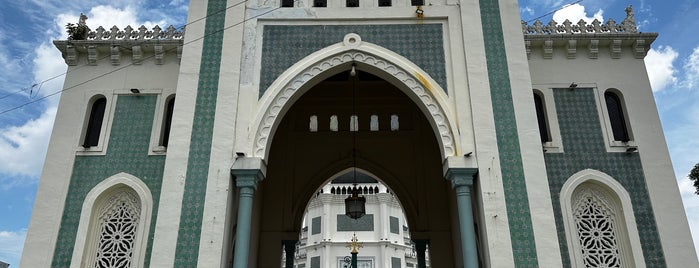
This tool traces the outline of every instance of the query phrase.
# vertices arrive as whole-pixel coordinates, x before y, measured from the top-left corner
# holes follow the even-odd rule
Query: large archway
[[[358,82],[350,80],[349,69],[337,69],[298,98],[288,110],[274,131],[267,161],[267,177],[259,185],[255,200],[251,248],[257,267],[279,267],[279,254],[282,240],[297,240],[305,207],[317,189],[333,175],[355,165],[381,178],[395,193],[404,207],[412,239],[429,239],[432,267],[454,267],[460,248],[459,237],[454,195],[447,180],[443,180],[442,161],[442,151],[432,126],[416,103],[393,84],[369,72],[358,72]],[[358,116],[358,131],[350,131],[350,121],[353,114]],[[352,149],[356,150],[356,158],[352,157]]]

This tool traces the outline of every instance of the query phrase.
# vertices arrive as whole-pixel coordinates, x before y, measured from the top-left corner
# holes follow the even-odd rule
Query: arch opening
[[[356,168],[373,178],[379,178],[392,192],[388,194],[400,199],[411,238],[429,242],[432,254],[432,265],[436,267],[454,267],[456,252],[452,242],[458,233],[451,233],[456,217],[454,196],[449,184],[442,176],[442,160],[439,142],[435,137],[433,128],[417,105],[401,90],[375,73],[359,69],[357,75],[359,79],[353,82],[347,79],[346,71],[336,71],[314,86],[296,100],[288,110],[275,130],[267,162],[267,177],[258,186],[253,218],[259,225],[253,228],[252,239],[257,245],[255,252],[258,267],[278,266],[281,260],[268,257],[278,255],[284,242],[298,240],[307,205],[318,197],[320,188],[328,199],[337,196],[344,201],[343,187],[334,187],[335,195],[325,194],[333,192],[333,188],[324,189],[327,182],[339,178],[349,170]],[[335,263],[337,256],[327,257],[321,258],[323,268]]]
[[[350,249],[345,247],[344,242],[350,242],[355,235],[362,247],[358,249],[358,267],[392,267],[393,262],[400,262],[402,267],[418,267],[416,246],[410,235],[410,228],[406,219],[404,211],[399,199],[385,182],[373,174],[365,170],[352,168],[348,168],[332,176],[322,184],[308,202],[304,211],[303,221],[298,240],[294,245],[293,267],[310,267],[319,263],[323,257],[323,263],[329,267],[346,267],[345,257],[349,256]],[[355,187],[359,188],[363,196],[367,198],[366,215],[356,220],[351,219],[344,214],[344,199],[348,197],[349,190]],[[287,253],[282,249],[282,268],[287,261]],[[425,252],[427,268],[429,266],[429,248]],[[317,250],[324,247],[330,247],[329,253]]]

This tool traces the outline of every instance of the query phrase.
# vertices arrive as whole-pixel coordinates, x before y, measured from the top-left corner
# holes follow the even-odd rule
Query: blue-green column
[[[471,199],[471,192],[473,184],[473,179],[478,170],[474,168],[449,168],[446,173],[445,178],[450,181],[454,190],[455,190],[459,217],[459,224],[461,236],[462,253],[463,263],[465,268],[478,268],[478,257],[475,233],[472,204]]]
[[[233,268],[247,268],[249,251],[253,197],[258,182],[264,179],[265,170],[259,158],[247,158],[243,157],[236,160],[231,173],[235,178],[235,184],[239,191],[239,198],[234,258]]]

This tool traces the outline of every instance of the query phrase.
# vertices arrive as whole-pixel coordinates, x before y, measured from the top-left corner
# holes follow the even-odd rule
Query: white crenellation
[[[136,32],[130,25],[121,30],[116,26],[111,27],[109,31],[105,30],[102,26],[98,27],[95,31],[88,32],[87,37],[85,41],[111,40],[110,41],[120,40],[124,41],[129,40],[183,40],[185,29],[177,30],[174,26],[170,25],[164,32],[157,24],[150,31],[143,25],[141,25]]]
[[[642,59],[646,56],[651,44],[658,35],[654,33],[640,33],[637,29],[632,8],[629,5],[626,9],[626,17],[620,24],[611,19],[604,23],[594,19],[590,24],[581,19],[577,24],[567,20],[560,24],[553,20],[546,24],[537,19],[531,26],[528,22],[521,21],[521,25],[524,36],[528,59],[531,59],[532,50],[541,47],[541,54],[544,59],[551,59],[557,55],[564,55],[568,59],[576,59],[577,46],[582,48],[588,47],[588,59],[598,59],[600,48],[608,49],[612,59],[619,59],[628,54],[622,53],[625,49],[630,50],[632,55],[638,59]],[[555,52],[561,50],[564,52]]]
[[[58,40],[53,43],[62,53],[66,63],[70,66],[76,66],[86,61],[90,65],[98,65],[101,60],[106,60],[112,65],[116,66],[121,65],[123,56],[127,59],[131,56],[130,64],[141,65],[145,60],[152,59],[158,65],[162,65],[166,54],[176,54],[178,62],[181,58],[184,34],[184,28],[180,31],[171,25],[164,32],[159,26],[155,26],[150,30],[144,26],[135,31],[130,25],[122,30],[115,26],[107,30],[100,26],[94,31],[87,32],[85,39]],[[121,52],[132,51],[124,55]],[[84,56],[88,58],[81,60]]]

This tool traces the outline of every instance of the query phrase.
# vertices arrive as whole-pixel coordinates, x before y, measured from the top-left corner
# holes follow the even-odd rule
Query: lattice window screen
[[[606,195],[595,189],[586,189],[579,192],[573,197],[574,203],[574,218],[585,267],[598,267],[602,268],[613,267],[622,267],[619,245],[618,227],[615,218],[615,208]]]
[[[100,210],[99,225],[99,239],[94,267],[102,268],[121,267],[131,267],[132,256],[136,231],[137,230],[141,207],[140,200],[134,193],[124,190],[113,194],[104,204]]]

